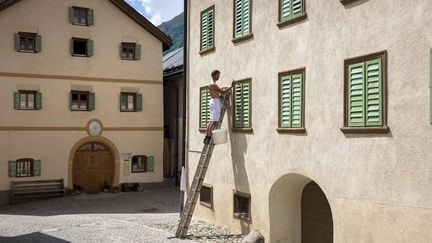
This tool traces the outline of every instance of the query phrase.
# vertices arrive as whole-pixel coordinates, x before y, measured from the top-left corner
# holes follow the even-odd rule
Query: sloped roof
[[[164,50],[168,49],[171,44],[171,39],[167,36],[155,26],[148,20],[133,8],[123,0],[109,0],[109,1],[137,23],[149,32],[163,43]],[[0,12],[18,2],[22,0],[0,0]]]
[[[169,76],[170,76],[183,72],[183,62],[184,52],[183,47],[181,47],[166,54],[163,58],[163,71],[164,77]]]

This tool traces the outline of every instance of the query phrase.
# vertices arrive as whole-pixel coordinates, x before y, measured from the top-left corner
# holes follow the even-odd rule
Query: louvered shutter
[[[302,86],[303,79],[302,74],[296,74],[292,76],[292,110],[292,127],[294,128],[298,128],[302,127],[302,116],[303,110],[302,112],[303,106],[303,84]]]
[[[8,161],[8,173],[9,171],[8,176],[11,177],[15,177],[16,175],[16,161]]]
[[[142,111],[142,102],[143,102],[142,98],[142,94],[136,94],[136,106],[135,111],[138,112]]]
[[[94,111],[95,109],[95,93],[89,93],[88,96],[88,111]]]
[[[137,44],[135,46],[135,51],[134,49],[135,53],[135,60],[140,60],[141,56],[141,45]]]
[[[376,59],[365,62],[366,76],[365,85],[366,103],[365,101],[366,122],[366,126],[383,126],[382,117],[382,90],[381,63],[381,59]]]
[[[204,50],[208,48],[208,29],[208,17],[207,13],[209,12],[204,12],[202,15],[202,24],[201,28],[202,37],[201,50]]]
[[[41,52],[41,35],[36,35],[35,42],[35,51],[36,53]]]
[[[303,10],[302,12],[302,0],[292,0],[292,15],[294,18],[297,14],[298,15],[302,14]]]
[[[35,109],[39,110],[42,109],[42,93],[38,92],[36,94],[35,105]]]
[[[87,56],[89,57],[93,56],[94,52],[94,47],[93,40],[87,40],[87,46],[86,44],[87,50]]]
[[[245,35],[250,33],[250,11],[251,13],[250,4],[250,0],[243,0],[243,14],[242,19],[243,17],[242,25],[243,23],[242,30],[242,35]]]
[[[209,120],[210,120],[210,111],[209,104],[210,96],[208,88],[202,88],[200,91],[200,128],[206,128],[207,125]]]
[[[73,7],[69,7],[69,21],[70,23],[74,23],[74,8]]]
[[[126,106],[127,100],[127,96],[124,94],[120,94],[120,111],[122,111],[122,106]]]
[[[243,25],[242,27],[243,20],[242,22],[243,4],[243,0],[234,0],[236,1],[235,10],[235,28],[234,32],[235,34],[235,38],[242,36],[243,30]]]
[[[15,110],[19,110],[20,108],[20,93],[18,92],[14,92],[14,108]]]
[[[69,92],[69,106],[70,110],[74,110],[72,108],[72,102],[73,104],[72,97],[72,92],[73,91]]]
[[[281,21],[288,20],[291,15],[291,1],[293,0],[279,0],[281,1],[280,6],[281,4]]]
[[[207,48],[209,48],[213,47],[214,43],[214,14],[213,9],[210,9],[207,13],[207,21],[208,25],[207,30]]]
[[[94,25],[94,14],[93,9],[88,9],[87,12],[87,24],[88,26],[93,25]]]
[[[240,83],[236,83],[234,89],[234,126],[237,128],[241,128],[243,123],[243,113],[242,94],[242,84]]]
[[[41,174],[41,160],[34,160],[33,163],[33,176],[40,176]]]
[[[348,125],[351,127],[356,127],[365,126],[365,115],[364,104],[365,99],[364,76],[364,62],[349,65],[348,70],[349,81],[348,94]]]
[[[73,55],[74,55],[74,40],[72,39],[70,39],[70,54]]]
[[[20,37],[18,33],[15,33],[14,36],[14,42],[15,50],[19,51],[20,49]]]
[[[147,172],[154,172],[154,156],[147,156]]]
[[[242,127],[245,128],[249,128],[250,126],[250,84],[248,83],[243,83],[242,88],[242,104],[243,108]]]
[[[287,76],[281,77],[280,92],[281,101],[280,108],[280,124],[281,128],[290,128],[291,126],[291,105],[292,101],[291,92],[292,87],[291,86],[291,76]]]
[[[119,51],[120,59],[123,59],[123,43],[120,43],[119,46]]]

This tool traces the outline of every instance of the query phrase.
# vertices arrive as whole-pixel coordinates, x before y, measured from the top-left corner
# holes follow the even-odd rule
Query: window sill
[[[38,53],[36,51],[32,50],[22,50],[24,49],[20,50],[22,49],[18,50],[18,52],[25,53]]]
[[[250,34],[247,34],[241,37],[239,37],[232,39],[233,44],[234,43],[237,43],[253,38],[253,33],[248,33]]]
[[[242,133],[252,133],[253,131],[253,129],[251,128],[233,128],[231,129],[233,132]]]
[[[138,111],[130,110],[122,110],[119,112],[126,112],[127,113],[136,112]]]
[[[213,47],[205,49],[199,52],[200,55],[204,55],[210,53],[210,52],[214,52],[215,50],[215,46],[213,46]]]
[[[280,29],[284,27],[301,21],[307,18],[307,14],[305,13],[304,13],[300,15],[288,20],[282,21],[278,23],[277,24],[277,25]]]
[[[210,209],[213,209],[213,207],[211,203],[203,202],[200,201],[200,205],[201,205]]]
[[[251,223],[251,219],[250,217],[245,215],[246,214],[239,213],[235,213],[234,212],[233,217],[249,223]]]
[[[78,54],[72,54],[73,57],[90,57],[88,55]]]
[[[88,23],[74,23],[76,22],[72,23],[72,25],[81,26],[89,26]]]
[[[378,133],[388,133],[390,129],[386,126],[381,126],[383,127],[344,127],[340,128],[341,131],[346,134],[364,134],[371,133],[369,134]]]
[[[278,128],[275,130],[279,133],[305,133],[306,131],[306,129],[304,128]]]
[[[356,1],[358,0],[340,0],[340,2],[344,5],[350,4],[351,3]]]

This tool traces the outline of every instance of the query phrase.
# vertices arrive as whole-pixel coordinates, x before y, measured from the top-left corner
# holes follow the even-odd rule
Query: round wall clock
[[[99,120],[95,119],[91,120],[87,123],[87,131],[90,136],[98,136],[102,134],[103,128],[102,124]]]

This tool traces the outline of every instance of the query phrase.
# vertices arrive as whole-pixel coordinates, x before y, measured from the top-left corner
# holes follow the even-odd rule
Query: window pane
[[[27,104],[27,108],[34,108],[34,98],[35,100],[34,94],[27,94],[28,101]]]
[[[134,108],[134,96],[130,95],[126,96],[128,97],[128,102],[127,100],[128,104],[128,110],[133,110]]]

